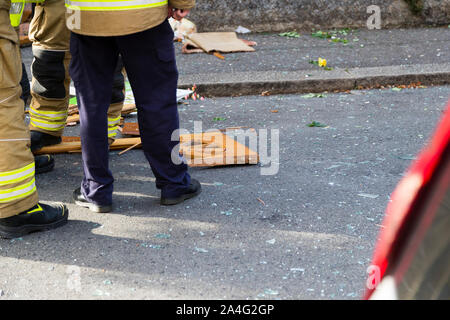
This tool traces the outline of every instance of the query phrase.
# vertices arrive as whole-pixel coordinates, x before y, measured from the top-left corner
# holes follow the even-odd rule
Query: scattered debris
[[[252,32],[248,29],[244,27],[240,26],[235,30],[236,33],[245,34]]]
[[[320,93],[308,93],[310,94],[302,95],[301,97],[306,99],[311,98],[323,98],[328,97],[324,94]]]
[[[268,240],[265,242],[272,245],[275,244],[276,240],[274,239],[270,239],[272,240]]]
[[[151,244],[143,243],[140,245],[142,247],[154,249],[162,249],[163,247],[164,246]]]
[[[379,195],[371,194],[362,193],[357,195],[359,196],[368,198],[375,199],[379,197]]]
[[[180,21],[173,19],[174,18],[169,18],[169,22],[174,32],[174,41],[183,41],[187,36],[197,32],[197,28],[195,24],[191,21],[185,18],[184,18]]]
[[[264,294],[271,295],[278,295],[279,293],[278,291],[270,289],[266,289],[265,291],[264,289]]]
[[[214,53],[213,51],[213,55],[222,60],[226,59],[225,58],[224,56],[219,53],[220,52],[215,51]]]
[[[314,32],[311,33],[311,36],[317,38],[323,39],[327,39],[329,42],[338,43],[348,44],[349,40],[345,37],[353,30],[347,28],[346,29],[327,31],[321,31],[321,30]],[[355,42],[359,41],[359,39],[353,40]]]
[[[304,273],[305,271],[305,269],[303,268],[291,268],[290,271],[295,272],[300,272]]]
[[[258,153],[241,144],[223,132],[218,130],[213,132],[180,135],[180,154],[184,156],[189,166],[194,167],[205,167],[244,164],[256,164],[260,161]],[[63,137],[60,144],[44,147],[35,153],[40,154],[81,153],[81,139],[78,137]],[[120,150],[129,149],[130,147],[137,148],[141,146],[141,139],[137,137],[135,138],[124,138],[116,139],[110,146],[110,150]],[[121,134],[130,134],[139,135],[138,123],[125,123]]]
[[[170,234],[160,233],[161,234],[156,234],[155,237],[161,239],[168,239],[172,236]]]
[[[140,141],[135,144],[120,152],[119,151],[119,156],[135,148],[142,146],[142,144]]]
[[[265,202],[261,199],[258,197],[257,200],[265,206],[266,206]]]
[[[320,123],[320,122],[313,121],[310,123],[306,125],[309,127],[327,127],[327,125],[325,124]]]
[[[195,33],[187,36],[182,49],[182,53],[196,53],[200,52],[209,53],[219,52],[221,53],[244,52],[253,52],[256,50],[251,47],[256,45],[256,42],[239,39],[238,38],[235,32],[208,32],[206,33]]]
[[[403,155],[405,156],[400,156],[397,158],[404,160],[416,160],[416,157],[411,155]]]
[[[202,253],[208,253],[209,251],[203,248],[195,247],[195,249],[194,247],[195,251]]]
[[[295,31],[290,31],[292,32],[288,32],[280,33],[279,36],[291,38],[299,38],[300,36],[300,34],[299,33]]]
[[[333,70],[333,68],[329,67],[327,67],[327,60],[319,57],[317,60],[310,60],[309,63],[318,66],[323,69],[329,71]]]

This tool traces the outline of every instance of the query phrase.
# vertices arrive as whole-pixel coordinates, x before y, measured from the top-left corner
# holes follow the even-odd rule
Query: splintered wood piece
[[[70,119],[70,116],[74,116],[73,120],[74,119],[76,120],[72,121],[73,122],[79,122],[79,114],[78,107],[77,105],[71,104],[70,104],[68,108],[68,114]],[[137,109],[135,105],[136,104],[124,104],[123,109],[122,107],[121,115],[127,115],[131,113],[136,111]],[[78,118],[75,118],[76,114],[78,117]]]
[[[80,139],[82,138],[78,137],[62,136],[62,142],[79,142],[82,140]]]
[[[80,137],[62,137],[62,142],[59,144],[45,147],[35,152],[35,154],[55,154],[71,152],[81,152],[81,141]],[[116,139],[110,146],[110,150],[116,150],[125,149],[131,146],[138,145],[141,143],[140,138],[125,138],[121,139]]]
[[[120,152],[119,151],[119,155],[121,155],[139,146],[141,146],[141,142],[139,142],[135,144],[124,150]]]
[[[121,130],[122,134],[134,136],[138,136],[140,135],[139,130],[138,123],[124,123],[124,124]]]
[[[226,58],[218,52],[213,52],[213,55],[222,60],[223,60]]]
[[[71,104],[70,104],[68,108],[68,115],[70,116],[78,113],[78,109],[77,105]]]
[[[122,109],[122,115],[126,115],[131,113],[137,111],[136,105],[134,104],[125,104]]]
[[[69,116],[68,115],[66,122],[66,124],[73,123],[78,123],[80,121],[80,117],[79,114],[74,114]]]
[[[218,131],[204,133],[180,135],[180,153],[186,160],[189,166],[194,167],[204,167],[233,165],[244,164],[256,164],[260,161],[257,153],[223,133]],[[61,144],[45,147],[38,151],[36,154],[45,154],[66,153],[81,152],[81,142],[79,137],[63,137]],[[110,150],[123,150],[120,155],[132,149],[142,147],[140,136],[133,138],[126,138],[116,139],[110,146]]]

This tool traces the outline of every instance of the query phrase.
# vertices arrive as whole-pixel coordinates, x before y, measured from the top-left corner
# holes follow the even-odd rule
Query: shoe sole
[[[107,213],[111,211],[112,211],[112,206],[100,206],[90,203],[82,202],[75,200],[74,200],[76,205],[87,208],[94,212],[99,213]]]
[[[61,219],[50,224],[38,225],[24,225],[18,228],[16,227],[10,227],[0,226],[0,237],[8,239],[12,239],[17,238],[24,236],[33,232],[46,231],[58,228],[66,224],[68,221],[69,210],[66,208],[64,208],[65,213]]]
[[[194,193],[186,194],[181,196],[177,198],[161,198],[160,203],[162,205],[166,206],[175,205],[183,202],[186,200],[190,199],[199,195],[202,191],[201,188]]]

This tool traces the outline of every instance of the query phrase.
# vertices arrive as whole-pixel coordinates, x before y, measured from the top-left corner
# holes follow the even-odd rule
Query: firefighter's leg
[[[34,158],[29,148],[30,141],[28,128],[26,126],[24,116],[24,104],[20,97],[21,93],[20,82],[22,69],[20,61],[19,48],[18,44],[0,37],[0,147],[2,151],[0,157],[0,218],[5,218],[15,215],[36,205],[38,201],[38,197],[35,184],[35,169]],[[0,10],[1,15],[4,10]]]
[[[66,224],[68,216],[68,208],[62,204],[38,204],[38,196],[35,183],[35,164],[33,156],[29,148],[30,135],[25,123],[24,102],[20,99],[21,91],[20,83],[22,71],[18,38],[11,35],[16,32],[10,25],[9,12],[9,0],[7,7],[0,5],[0,147],[2,151],[0,155],[0,237],[9,238],[20,237],[32,232],[52,229]]]
[[[121,58],[119,55],[119,60],[115,70],[113,86],[111,101],[108,111],[108,139],[110,144],[114,141],[118,132],[121,116],[121,112],[123,107],[125,96],[125,92],[124,77],[122,73],[123,63]]]
[[[34,16],[30,24],[29,38],[33,43],[33,62],[31,68],[32,77],[30,113],[31,146],[32,152],[45,146],[59,143],[64,130],[68,112],[70,79],[68,71],[68,65],[70,61],[69,45],[70,33],[66,26],[64,1],[48,1],[36,6]]]

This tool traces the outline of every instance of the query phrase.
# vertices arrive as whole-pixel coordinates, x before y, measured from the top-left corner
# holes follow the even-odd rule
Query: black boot
[[[39,156],[34,156],[35,166],[35,170],[36,174],[39,174],[48,172],[53,170],[55,161],[54,160],[53,156],[49,155],[37,155]]]
[[[191,183],[188,188],[184,193],[177,197],[171,198],[161,197],[160,204],[163,205],[175,205],[180,203],[186,200],[194,197],[200,194],[201,192],[201,184],[195,179],[191,179]]]
[[[61,137],[54,136],[52,135],[37,131],[31,131],[31,151],[34,152],[46,146],[55,145],[61,143],[62,140]]]
[[[25,65],[22,61],[22,78],[20,82],[20,84],[22,89],[22,93],[21,98],[24,102],[25,108],[29,105],[29,102],[31,98],[30,87],[30,85],[26,69]]]
[[[62,204],[52,204],[50,205],[38,203],[37,205],[15,216],[0,219],[0,237],[12,239],[23,236],[32,232],[48,230],[59,227],[67,223],[68,216],[69,212],[67,207]]]

